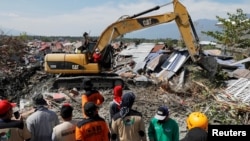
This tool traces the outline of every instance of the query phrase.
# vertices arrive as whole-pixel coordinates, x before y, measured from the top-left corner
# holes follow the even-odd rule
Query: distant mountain
[[[7,28],[3,27],[0,27],[0,33],[6,35],[10,35],[14,36],[21,35],[19,34],[24,32],[14,29]]]
[[[216,26],[216,22],[217,23],[219,22],[216,20],[201,19],[194,22],[196,30],[196,31],[201,41],[202,40],[207,40],[214,41],[214,39],[210,37],[206,36],[207,35],[200,33],[203,31],[221,31],[222,29],[220,27]]]
[[[132,32],[125,35],[126,38],[137,38],[156,39],[163,38],[180,39],[181,37],[176,24],[174,22],[170,22],[170,23],[163,24],[161,25],[155,26],[141,30]],[[210,37],[207,37],[207,36],[201,33],[201,31],[212,31],[221,30],[218,26],[214,25],[217,23],[217,20],[200,19],[200,20],[195,21],[193,22],[197,33],[199,37],[200,40],[206,40],[213,41],[215,40]],[[24,31],[20,31],[15,29],[11,29],[0,27],[0,32],[2,32],[7,35],[11,35],[15,36],[20,35],[20,34],[26,32]],[[26,33],[29,35],[34,35],[32,34]]]
[[[177,25],[173,22],[169,23],[168,23],[157,26],[152,27],[138,31],[129,33],[126,37],[131,38],[141,38],[154,39],[165,38],[180,39],[180,33],[178,30]],[[201,33],[201,31],[216,31],[221,30],[218,26],[214,25],[217,23],[217,20],[200,19],[198,20],[193,22],[197,33],[200,40],[210,40],[212,41],[215,40]]]

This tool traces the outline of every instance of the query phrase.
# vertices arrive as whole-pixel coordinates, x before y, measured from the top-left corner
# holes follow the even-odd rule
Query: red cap
[[[71,106],[71,104],[69,103],[64,103],[63,106]]]
[[[13,105],[7,100],[0,100],[0,115],[2,115],[8,112],[14,105]]]

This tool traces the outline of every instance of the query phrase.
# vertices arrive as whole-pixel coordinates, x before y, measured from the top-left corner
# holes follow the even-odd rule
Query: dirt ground
[[[133,85],[128,85],[129,89],[130,90],[124,90],[123,93],[125,93],[129,91],[131,91],[136,95],[136,99],[134,104],[132,108],[142,113],[145,123],[146,127],[146,131],[147,129],[150,118],[154,116],[156,112],[158,107],[162,105],[165,105],[169,107],[170,117],[176,120],[179,125],[180,129],[180,138],[184,137],[186,133],[186,125],[185,121],[187,116],[191,111],[188,111],[189,108],[187,108],[183,105],[182,104],[182,99],[178,96],[174,94],[170,94],[166,92],[158,86],[152,85],[153,86],[143,87],[137,87]],[[109,120],[109,103],[112,101],[113,97],[112,89],[108,89],[110,90],[99,90],[104,97],[105,97],[105,101],[104,102],[100,108],[99,114],[108,122]],[[71,103],[74,107],[74,119],[78,119],[82,118],[81,103],[81,95],[79,95],[75,97],[67,97],[65,102],[67,101]],[[48,92],[48,87],[52,84],[53,80],[52,79],[48,79],[41,82],[36,86],[33,86],[33,92],[31,92],[31,94],[36,91],[43,91],[44,93]],[[53,102],[52,105],[52,110],[57,111],[59,116],[59,106],[62,104]],[[59,89],[60,90],[57,91],[66,93],[70,94],[68,90]],[[79,94],[83,93],[83,91],[79,90]]]
[[[189,113],[184,106],[181,105],[181,99],[177,95],[173,94],[169,94],[165,92],[160,87],[155,85],[146,87],[137,87],[133,85],[128,85],[130,90],[124,90],[123,93],[131,91],[136,95],[136,99],[134,104],[133,109],[137,110],[142,113],[145,123],[147,131],[149,120],[156,114],[157,108],[161,105],[166,105],[169,107],[170,117],[176,120],[180,127],[180,136],[183,137],[186,132],[186,127],[185,120],[188,113]],[[63,102],[69,102],[73,105],[74,109],[73,113],[74,119],[78,119],[82,118],[81,103],[81,95],[84,91],[79,89],[79,95],[74,97],[70,97],[69,90],[60,89],[56,90],[50,90],[50,86],[51,86],[53,82],[53,78],[48,78],[37,82],[30,86],[32,89],[30,92],[22,97],[23,98],[31,101],[32,94],[36,92],[48,93],[52,92],[59,93],[61,92],[67,94],[66,100],[60,102],[56,102],[47,97],[51,107],[50,107],[53,111],[57,112],[59,117],[60,117],[59,113],[59,109]],[[100,109],[99,113],[108,123],[109,119],[109,104],[113,98],[112,88],[108,90],[99,90],[104,97],[105,100]],[[27,107],[26,109],[22,110],[24,115],[25,112],[32,113],[28,110],[32,107]],[[179,104],[177,102],[179,98]]]

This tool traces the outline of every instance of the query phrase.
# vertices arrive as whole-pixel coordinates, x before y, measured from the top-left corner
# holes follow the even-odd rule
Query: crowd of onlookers
[[[157,110],[155,116],[151,118],[149,125],[146,130],[144,119],[140,111],[132,109],[136,96],[133,92],[129,92],[123,93],[123,88],[120,84],[113,88],[113,101],[110,102],[110,118],[107,120],[102,117],[98,114],[99,108],[105,100],[104,96],[97,90],[93,89],[93,83],[89,80],[84,80],[83,85],[85,92],[81,95],[82,103],[82,110],[83,118],[77,121],[73,119],[73,112],[74,108],[68,103],[64,103],[60,108],[60,115],[63,121],[60,122],[58,115],[47,107],[47,103],[44,99],[42,93],[35,93],[32,98],[34,107],[33,113],[28,116],[26,120],[23,120],[21,115],[14,114],[13,108],[13,104],[7,100],[0,100],[0,131],[1,141],[71,141],[148,141],[207,141],[207,135],[208,119],[202,112],[194,112],[190,114],[186,121],[188,131],[186,135],[183,139],[179,139],[179,127],[177,122],[169,116],[169,111],[167,105],[161,105]]]

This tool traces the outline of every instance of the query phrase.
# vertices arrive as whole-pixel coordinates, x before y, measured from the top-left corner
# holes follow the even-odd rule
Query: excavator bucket
[[[198,63],[198,65],[208,72],[209,78],[212,79],[214,78],[218,71],[219,65],[216,59],[214,58],[216,57],[210,56],[201,55],[197,63]]]

